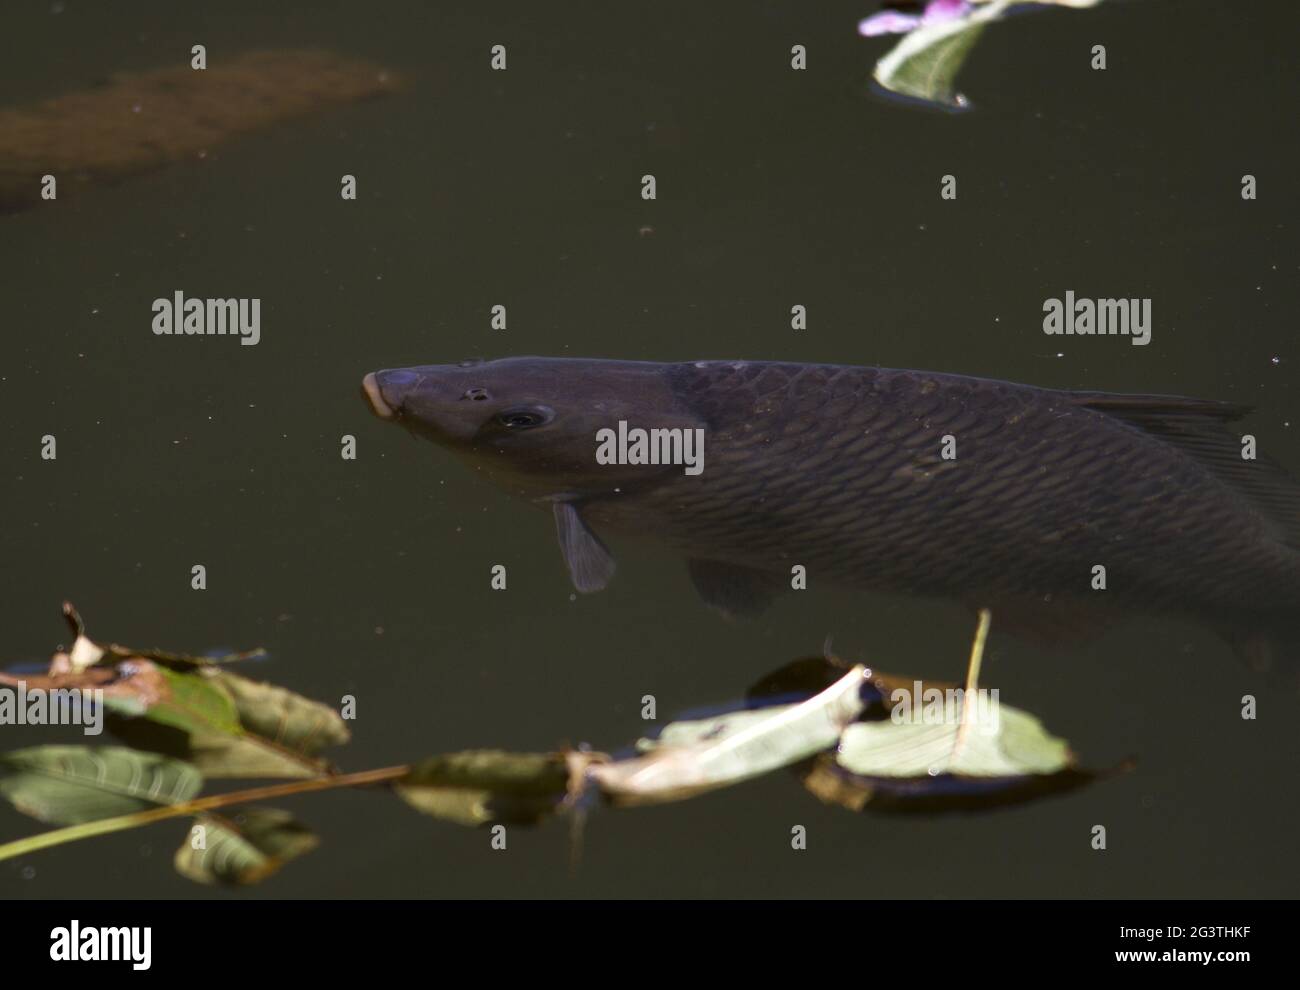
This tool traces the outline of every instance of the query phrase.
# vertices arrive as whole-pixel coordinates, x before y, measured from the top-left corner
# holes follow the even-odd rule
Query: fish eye
[[[553,417],[553,412],[545,407],[527,407],[505,410],[497,415],[496,419],[499,424],[510,429],[527,429],[542,425],[550,421]]]

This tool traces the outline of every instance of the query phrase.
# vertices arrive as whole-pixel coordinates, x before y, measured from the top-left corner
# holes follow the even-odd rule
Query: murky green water
[[[400,96],[323,112],[217,148],[206,158],[0,221],[3,514],[0,613],[6,660],[43,658],[64,635],[58,604],[71,598],[100,638],[183,650],[266,645],[275,659],[254,671],[316,698],[358,697],[354,741],[337,759],[354,770],[466,747],[621,746],[639,735],[641,696],[655,694],[661,714],[737,695],[761,674],[834,638],[837,651],[901,673],[954,678],[962,673],[973,621],[957,606],[810,589],[750,624],[726,624],[696,600],[680,563],[651,546],[613,540],[621,571],[608,592],[574,601],[547,517],[478,482],[443,453],[371,418],[357,392],[362,373],[376,368],[525,353],[665,359],[745,357],[921,367],[1065,387],[1196,395],[1257,404],[1251,426],[1274,456],[1300,471],[1297,443],[1296,16],[1285,3],[1135,2],[1014,18],[987,31],[960,79],[979,109],[957,116],[899,107],[867,94],[871,65],[888,45],[854,35],[871,4],[494,5],[492,12],[408,3],[259,4],[67,3],[27,3],[8,13],[0,89],[12,105],[83,87],[110,72],[187,61],[191,44],[206,43],[210,59],[254,48],[321,47],[383,63],[410,79]],[[325,845],[250,896],[1295,896],[1296,694],[1241,668],[1220,642],[1192,624],[1152,619],[1065,654],[995,636],[984,674],[1006,702],[1037,713],[1093,766],[1137,755],[1138,771],[1056,800],[974,817],[890,819],[823,807],[783,774],[676,806],[592,816],[580,873],[570,876],[565,825],[511,831],[508,851],[492,852],[486,834],[434,823],[379,793],[333,793],[280,802],[320,830]],[[0,864],[2,896],[218,896],[174,876],[167,861],[186,830],[178,821]],[[1041,301],[1065,292],[1153,298],[1154,342],[1044,337]],[[262,298],[262,343],[153,336],[149,303],[175,292]],[[3,807],[0,837],[18,837],[41,827]],[[54,737],[4,727],[5,748]],[[488,72],[488,49],[509,45],[509,71]],[[509,592],[489,590],[491,564],[509,566]],[[358,175],[360,200],[339,201],[341,174]],[[509,330],[487,329],[492,304],[509,306]],[[787,328],[792,304],[808,305],[810,330]],[[794,43],[809,47],[809,71],[788,69]],[[658,176],[658,202],[639,199],[642,174]],[[191,564],[208,566],[209,590],[190,590]],[[959,199],[940,201],[939,177],[957,175]],[[1245,693],[1261,698],[1256,722],[1238,717]],[[1088,68],[1091,45],[1107,45],[1109,69]],[[1242,174],[1258,176],[1259,200],[1240,199]],[[789,849],[793,824],[808,827],[808,851]],[[58,461],[38,457],[45,433],[58,436]],[[358,460],[339,458],[341,435],[358,437]],[[1108,850],[1089,848],[1093,825],[1107,826]]]

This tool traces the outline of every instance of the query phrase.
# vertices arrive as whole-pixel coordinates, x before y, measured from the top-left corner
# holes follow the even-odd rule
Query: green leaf
[[[319,776],[327,771],[328,765],[324,762],[281,749],[254,735],[246,734],[233,736],[201,731],[190,736],[188,740],[188,757],[207,777],[224,779],[237,778],[245,779],[270,778],[304,779]]]
[[[338,712],[331,707],[272,684],[258,682],[224,671],[216,678],[234,700],[239,720],[247,731],[268,740],[283,749],[311,757],[328,746],[346,744],[350,739],[350,732]]]
[[[1081,787],[1108,773],[1078,768],[1065,742],[1048,734],[1036,717],[994,702],[998,694],[983,694],[971,710],[972,722],[962,734],[961,721],[965,689],[949,683],[917,680],[874,670],[862,695],[865,705],[859,718],[845,728],[838,746],[794,767],[807,790],[823,801],[858,811],[933,813],[955,810],[976,811],[1024,802]],[[844,673],[842,661],[821,657],[796,660],[763,677],[747,693],[754,700],[802,697],[821,690]]]
[[[349,733],[340,716],[334,710],[281,688],[211,668],[172,670],[138,658],[130,663],[137,668],[147,665],[163,688],[114,702],[106,693],[105,704],[121,716],[111,721],[112,730],[130,744],[188,760],[211,778],[309,778],[324,772],[328,765],[314,755],[320,748],[349,740]]]
[[[204,884],[248,885],[257,883],[275,873],[286,863],[315,849],[319,843],[318,837],[286,811],[253,806],[245,808],[230,817],[206,814],[197,817],[174,859],[176,870],[189,879]]]
[[[640,803],[676,800],[713,788],[729,785],[799,762],[836,745],[843,731],[863,711],[862,690],[869,683],[870,673],[859,664],[816,695],[800,703],[726,713],[712,718],[670,723],[656,740],[641,740],[637,747],[646,752],[644,756],[592,766],[588,772],[606,794],[620,803]]]
[[[972,777],[1002,777],[1052,773],[1070,766],[1073,760],[1067,743],[1047,733],[1039,719],[1020,710],[998,704],[996,726],[975,719],[962,735],[962,726],[955,720],[933,723],[922,720],[897,723],[894,719],[852,724],[843,732],[836,760],[847,771],[864,776],[908,778],[950,774]]]
[[[963,701],[954,695],[949,702],[910,710],[904,702],[889,703],[889,715],[848,725],[835,752],[821,754],[801,770],[804,786],[821,800],[859,811],[934,813],[957,810],[978,811],[1018,804],[1085,786],[1103,774],[1078,767],[1066,742],[1048,733],[1036,717],[983,696],[979,707],[971,706],[972,722],[962,727]],[[904,683],[900,679],[878,673],[876,685],[883,696]],[[915,694],[921,682],[908,686],[908,694]]]
[[[126,718],[110,716],[109,725],[114,734],[133,747],[190,762],[208,778],[273,778],[304,779],[318,776],[329,770],[326,762],[281,749],[268,741],[240,730],[236,733],[202,729],[186,732],[146,717]]]
[[[128,814],[193,798],[202,787],[203,777],[193,765],[161,756],[120,747],[42,746],[0,754],[0,771],[8,772],[0,781],[0,794],[22,812],[50,824],[71,825]]]
[[[185,673],[158,667],[167,691],[164,699],[148,707],[143,714],[151,720],[189,732],[205,731],[238,735],[242,730],[234,701],[215,678],[198,673]]]
[[[230,655],[217,661],[156,650],[136,650],[116,645],[101,648],[86,637],[80,615],[65,601],[64,612],[78,644],[72,655],[56,654],[48,676],[28,679],[33,687],[102,690],[111,730],[132,746],[191,762],[207,777],[240,777],[311,778],[330,769],[317,755],[324,747],[348,742],[351,736],[341,716],[328,706],[273,685],[257,682],[228,671],[219,664],[264,655],[261,649]],[[12,681],[0,673],[0,684]]]
[[[995,0],[972,9],[961,18],[926,25],[909,32],[876,64],[874,79],[886,89],[904,96],[954,108],[963,107],[967,101],[953,89],[955,76],[987,23],[999,18],[1011,4],[1010,0]]]
[[[408,804],[429,815],[461,824],[474,825],[500,821],[522,823],[536,822],[553,810],[568,794],[571,776],[568,758],[563,754],[535,754],[488,750],[473,750],[433,757],[414,766],[409,774],[395,785],[395,790]]]

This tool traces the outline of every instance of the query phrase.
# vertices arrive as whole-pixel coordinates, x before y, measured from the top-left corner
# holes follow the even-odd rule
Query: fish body
[[[380,371],[365,381],[373,406],[462,455],[510,491],[552,508],[573,581],[582,590],[598,590],[613,574],[613,562],[598,533],[645,535],[686,555],[696,585],[707,600],[731,613],[755,613],[803,567],[809,581],[945,598],[1026,613],[1026,625],[1050,627],[1065,605],[1194,613],[1225,629],[1274,628],[1300,605],[1300,488],[1271,461],[1243,459],[1241,439],[1226,426],[1250,410],[1240,405],[1179,397],[1063,391],[988,379],[905,369],[746,361],[664,363],[512,357],[498,361]],[[620,422],[649,429],[703,429],[704,469],[694,476],[673,465],[597,464],[597,432]]]

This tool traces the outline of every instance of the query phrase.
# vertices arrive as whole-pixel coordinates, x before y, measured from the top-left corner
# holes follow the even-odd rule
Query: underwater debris
[[[58,180],[60,195],[89,184],[107,183],[201,155],[224,141],[322,108],[379,96],[396,90],[398,78],[378,66],[325,51],[252,51],[197,71],[187,65],[112,75],[106,85],[70,93],[23,107],[0,110],[0,213],[21,211],[41,203],[41,176],[52,175]]]

